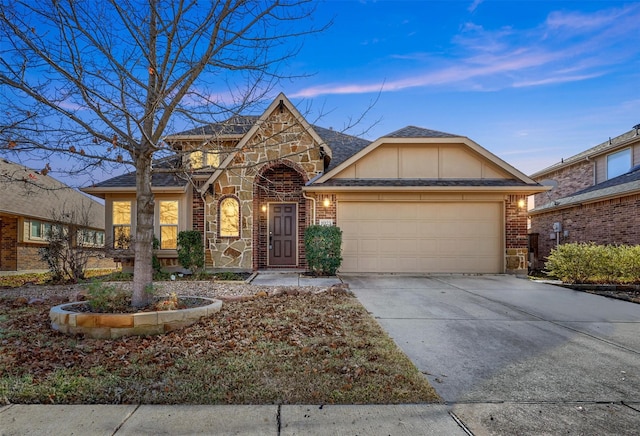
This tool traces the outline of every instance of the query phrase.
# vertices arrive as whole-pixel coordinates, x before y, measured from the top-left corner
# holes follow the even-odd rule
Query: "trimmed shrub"
[[[333,226],[327,226],[313,225],[306,228],[304,240],[306,257],[308,267],[311,273],[315,275],[334,275],[342,262],[341,252],[342,232],[340,228]]]
[[[204,249],[201,232],[194,230],[189,231],[182,231],[178,233],[177,246],[178,256],[178,260],[183,267],[195,273],[204,267],[205,259]]]
[[[553,249],[545,265],[547,273],[567,283],[640,283],[640,246],[612,245],[597,245],[593,243],[566,243]]]

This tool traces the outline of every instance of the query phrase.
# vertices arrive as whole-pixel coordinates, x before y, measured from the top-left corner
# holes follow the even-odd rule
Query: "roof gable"
[[[525,175],[466,137],[411,126],[407,126],[375,141],[326,173],[314,183],[321,184],[333,179],[415,179],[463,180],[480,179],[510,179],[533,185],[538,184]]]
[[[332,156],[332,150],[314,130],[312,127],[283,93],[280,93],[240,140],[236,146],[234,152],[230,153],[220,165],[219,167],[207,180],[199,189],[202,192],[206,191],[209,187],[222,173],[234,159],[238,151],[242,150],[260,131],[263,126],[267,124],[269,117],[277,110],[288,110],[302,127],[305,132],[311,136],[314,141],[323,148],[324,152],[330,157]]]

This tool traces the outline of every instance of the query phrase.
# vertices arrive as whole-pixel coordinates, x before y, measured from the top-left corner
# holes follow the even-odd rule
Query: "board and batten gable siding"
[[[382,145],[352,164],[333,177],[335,179],[484,179],[503,179],[512,177],[495,165],[475,153],[463,144],[400,144],[395,143]]]

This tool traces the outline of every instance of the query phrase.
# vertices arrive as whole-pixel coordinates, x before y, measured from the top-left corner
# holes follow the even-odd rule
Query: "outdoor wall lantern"
[[[518,208],[523,209],[525,207],[525,203],[526,204],[524,199],[519,199],[517,205],[518,203]]]
[[[330,202],[329,198],[325,198],[323,202],[323,206],[326,208],[329,207],[331,203]]]
[[[264,214],[267,210],[267,205],[265,204],[264,204],[261,206],[261,210]]]

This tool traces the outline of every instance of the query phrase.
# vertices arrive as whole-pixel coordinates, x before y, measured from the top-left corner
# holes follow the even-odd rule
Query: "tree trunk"
[[[148,305],[151,299],[151,295],[148,289],[152,285],[153,275],[152,261],[153,251],[154,223],[154,198],[151,187],[151,157],[140,155],[136,160],[136,184],[137,188],[136,203],[136,228],[134,240],[134,270],[132,303],[133,307],[142,307]]]

